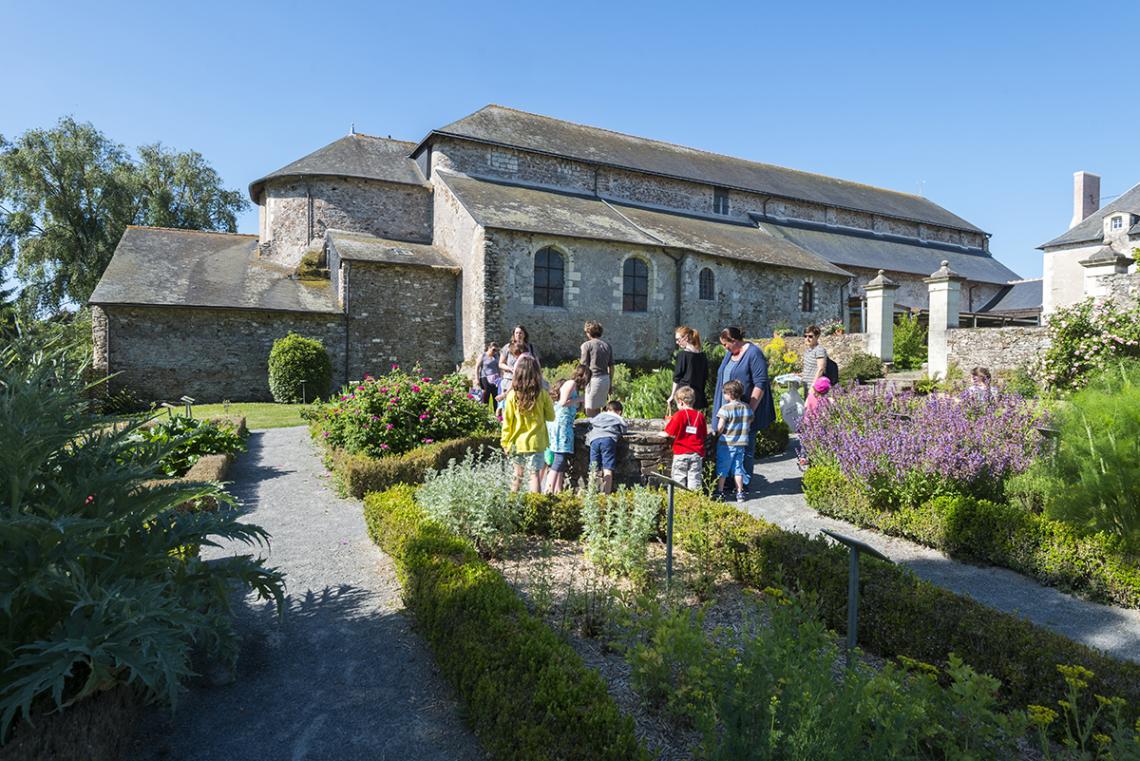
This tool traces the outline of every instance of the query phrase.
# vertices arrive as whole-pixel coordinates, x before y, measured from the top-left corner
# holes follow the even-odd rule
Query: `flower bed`
[[[499,451],[499,436],[487,434],[464,437],[423,445],[407,452],[378,458],[360,454],[352,454],[342,449],[328,448],[324,462],[334,474],[338,488],[342,493],[360,499],[370,492],[383,490],[400,483],[413,484],[422,483],[427,472],[445,467],[450,460],[461,460],[472,452]],[[314,426],[314,436],[320,441],[325,441],[320,426]]]

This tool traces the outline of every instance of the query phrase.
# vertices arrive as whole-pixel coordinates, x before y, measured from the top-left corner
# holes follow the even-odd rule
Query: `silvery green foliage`
[[[470,539],[483,556],[495,556],[516,531],[521,519],[523,507],[522,495],[509,491],[514,475],[513,465],[499,452],[489,456],[469,455],[461,461],[452,460],[445,469],[429,474],[427,480],[417,493],[417,501],[431,519],[453,532]]]
[[[629,490],[622,488],[605,499],[597,493],[595,483],[591,480],[582,494],[583,539],[587,554],[593,562],[607,572],[644,579],[647,569],[647,541],[654,532],[662,501],[660,493],[639,487]]]

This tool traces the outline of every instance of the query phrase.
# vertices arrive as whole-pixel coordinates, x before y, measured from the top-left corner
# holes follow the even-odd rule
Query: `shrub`
[[[523,533],[564,540],[577,540],[582,534],[581,501],[573,492],[564,491],[557,494],[526,493],[523,498],[523,509],[519,526]]]
[[[151,424],[137,428],[133,437],[136,441],[164,444],[165,453],[159,464],[159,470],[164,476],[175,477],[184,475],[204,455],[234,455],[247,450],[242,436],[234,426],[223,422],[219,423],[180,416],[164,419],[158,418]]]
[[[893,363],[896,368],[905,370],[919,368],[927,359],[927,328],[919,320],[917,315],[902,315],[895,323],[893,335]]]
[[[886,512],[874,505],[867,494],[833,466],[813,466],[804,474],[804,493],[809,504],[823,514],[931,546],[955,556],[1005,567],[1038,579],[1044,583],[1079,592],[1097,600],[1130,607],[1140,607],[1140,572],[1135,557],[1121,552],[1114,541],[1101,533],[1083,537],[1066,525],[1032,513],[1018,505],[993,502],[960,495],[936,497],[920,505],[906,506]],[[1012,478],[1006,489],[1019,488],[1023,482]]]
[[[587,556],[604,571],[632,577],[637,581],[644,580],[647,572],[647,540],[654,534],[658,515],[664,506],[660,492],[638,487],[630,490],[621,489],[605,498],[595,490],[595,479],[589,479],[581,496],[582,535]]]
[[[316,339],[303,337],[291,331],[286,337],[275,340],[269,356],[269,385],[272,398],[279,403],[297,403],[326,397],[332,378],[331,362],[322,343]]]
[[[847,363],[840,368],[840,383],[845,386],[854,383],[865,383],[885,376],[885,369],[882,362],[878,357],[862,352],[855,352]]]
[[[327,404],[318,405],[306,416],[321,428],[321,435],[329,446],[372,457],[403,453],[421,445],[476,434],[493,426],[487,406],[471,397],[468,379],[460,374],[452,374],[438,380],[416,374],[411,375],[394,366],[389,374],[376,378],[367,377],[355,386],[348,388]]]
[[[790,436],[790,427],[782,420],[777,420],[767,428],[759,431],[756,440],[755,454],[757,458],[782,455],[786,452]]]
[[[470,454],[461,461],[452,460],[442,469],[428,474],[416,498],[425,515],[453,533],[470,540],[481,555],[486,557],[497,554],[518,527],[521,510],[522,495],[510,492],[509,486],[513,478],[513,465],[499,452],[481,457]]]
[[[169,440],[141,441],[135,436],[140,423],[112,427],[88,414],[82,381],[49,353],[20,358],[9,348],[0,357],[0,437],[20,445],[0,448],[0,471],[6,475],[0,498],[0,669],[6,676],[0,691],[0,737],[19,715],[26,718],[32,706],[62,708],[123,683],[137,687],[148,697],[174,701],[181,680],[190,674],[188,657],[195,645],[205,647],[208,656],[222,661],[236,657],[236,637],[228,614],[233,583],[282,604],[282,576],[248,554],[205,562],[183,548],[199,545],[217,546],[218,538],[265,546],[268,536],[261,528],[240,522],[233,500],[215,484],[150,481],[172,448]],[[182,511],[175,508],[187,502],[210,499],[219,506],[211,511]]]
[[[1019,394],[1025,398],[1037,398],[1041,390],[1026,366],[1021,366],[1015,369],[999,371],[998,378],[1001,386],[1006,392]]]
[[[769,378],[773,378],[790,373],[798,373],[801,369],[801,358],[796,352],[788,350],[786,343],[781,335],[775,334],[763,347],[763,351],[768,363],[768,370]]]
[[[988,398],[973,395],[916,397],[912,394],[878,393],[856,389],[835,393],[821,412],[802,421],[799,434],[803,452],[813,465],[835,464],[849,478],[870,494],[877,506],[888,509],[906,505],[917,505],[935,495],[960,493],[981,497],[1000,497],[1005,478],[1027,470],[1040,445],[1036,429],[1043,417],[1036,407],[1018,396],[996,392]]]
[[[1088,387],[1074,395],[1070,404],[1062,409],[1057,417],[1060,432],[1059,445],[1052,461],[1040,467],[1050,469],[1055,476],[1048,502],[1049,516],[1065,521],[1085,533],[1104,532],[1115,537],[1131,552],[1140,553],[1140,456],[1140,366],[1118,366],[1095,379]]]
[[[1082,388],[1091,376],[1107,367],[1114,360],[1140,356],[1140,302],[1119,303],[1111,299],[1095,300],[1089,298],[1070,306],[1056,309],[1045,322],[1050,344],[1030,367],[1030,372],[1039,383],[1053,390],[1068,391]]]
[[[361,499],[370,491],[382,491],[398,484],[419,484],[423,482],[428,472],[441,469],[451,460],[464,458],[471,452],[486,452],[499,451],[499,440],[497,436],[482,435],[454,439],[422,446],[400,455],[390,455],[379,458],[349,453],[341,449],[330,449],[326,456],[326,464],[333,472],[341,493]],[[328,441],[318,423],[314,428],[314,436],[321,441]]]
[[[637,740],[631,719],[621,715],[598,674],[584,666],[574,651],[529,611],[501,576],[480,559],[472,546],[427,519],[415,502],[411,488],[404,486],[366,497],[364,515],[371,537],[396,562],[405,592],[405,600],[435,656],[438,667],[462,700],[469,723],[493,758],[610,760],[644,759],[648,756]]]
[[[644,374],[632,380],[628,396],[623,401],[624,408],[623,415],[629,418],[662,418],[667,410],[666,400],[672,391],[673,373],[672,368],[661,368]]]
[[[991,674],[1002,681],[1001,696],[1005,706],[1048,705],[1066,688],[1056,664],[1078,664],[1096,673],[1089,681],[1091,691],[1105,696],[1121,696],[1129,702],[1125,720],[1130,724],[1140,713],[1140,664],[1116,660],[1011,614],[1007,614],[921,580],[904,569],[862,557],[861,564],[861,591],[859,641],[870,651],[885,657],[903,656],[937,665],[945,664],[953,652],[978,672]],[[801,594],[815,595],[826,625],[843,632],[846,620],[848,550],[830,545],[823,539],[787,532],[736,509],[687,492],[678,498],[675,519],[675,541],[686,550],[695,539],[695,531],[705,532],[701,540],[711,545],[738,581],[757,590],[781,584]]]

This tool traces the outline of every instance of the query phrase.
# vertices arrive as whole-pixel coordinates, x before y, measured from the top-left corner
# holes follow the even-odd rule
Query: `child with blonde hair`
[[[574,421],[579,407],[583,402],[583,394],[590,382],[592,373],[589,367],[580,363],[574,370],[570,379],[557,384],[555,393],[555,418],[550,446],[552,454],[546,491],[550,493],[557,493],[562,490],[565,475],[574,451]]]
[[[524,354],[515,362],[511,387],[504,401],[501,441],[502,449],[514,459],[515,475],[511,491],[519,491],[525,470],[530,472],[530,492],[540,492],[542,474],[544,469],[543,454],[549,443],[546,423],[555,419],[552,400],[542,385],[542,378],[538,363],[532,356]]]
[[[707,436],[707,425],[704,415],[693,407],[696,396],[694,389],[688,386],[680,386],[673,395],[679,409],[666,423],[665,432],[673,438],[673,456],[671,474],[673,480],[685,485],[691,490],[699,491],[701,487],[705,440]]]

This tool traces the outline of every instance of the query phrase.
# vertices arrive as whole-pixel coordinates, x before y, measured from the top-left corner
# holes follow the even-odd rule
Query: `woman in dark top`
[[[702,349],[701,337],[697,331],[687,326],[680,326],[675,331],[675,340],[680,349],[674,372],[674,381],[671,393],[667,401],[669,405],[673,403],[678,387],[687,386],[692,388],[695,394],[694,409],[703,410],[709,406],[706,392],[706,384],[708,376],[708,360]]]

